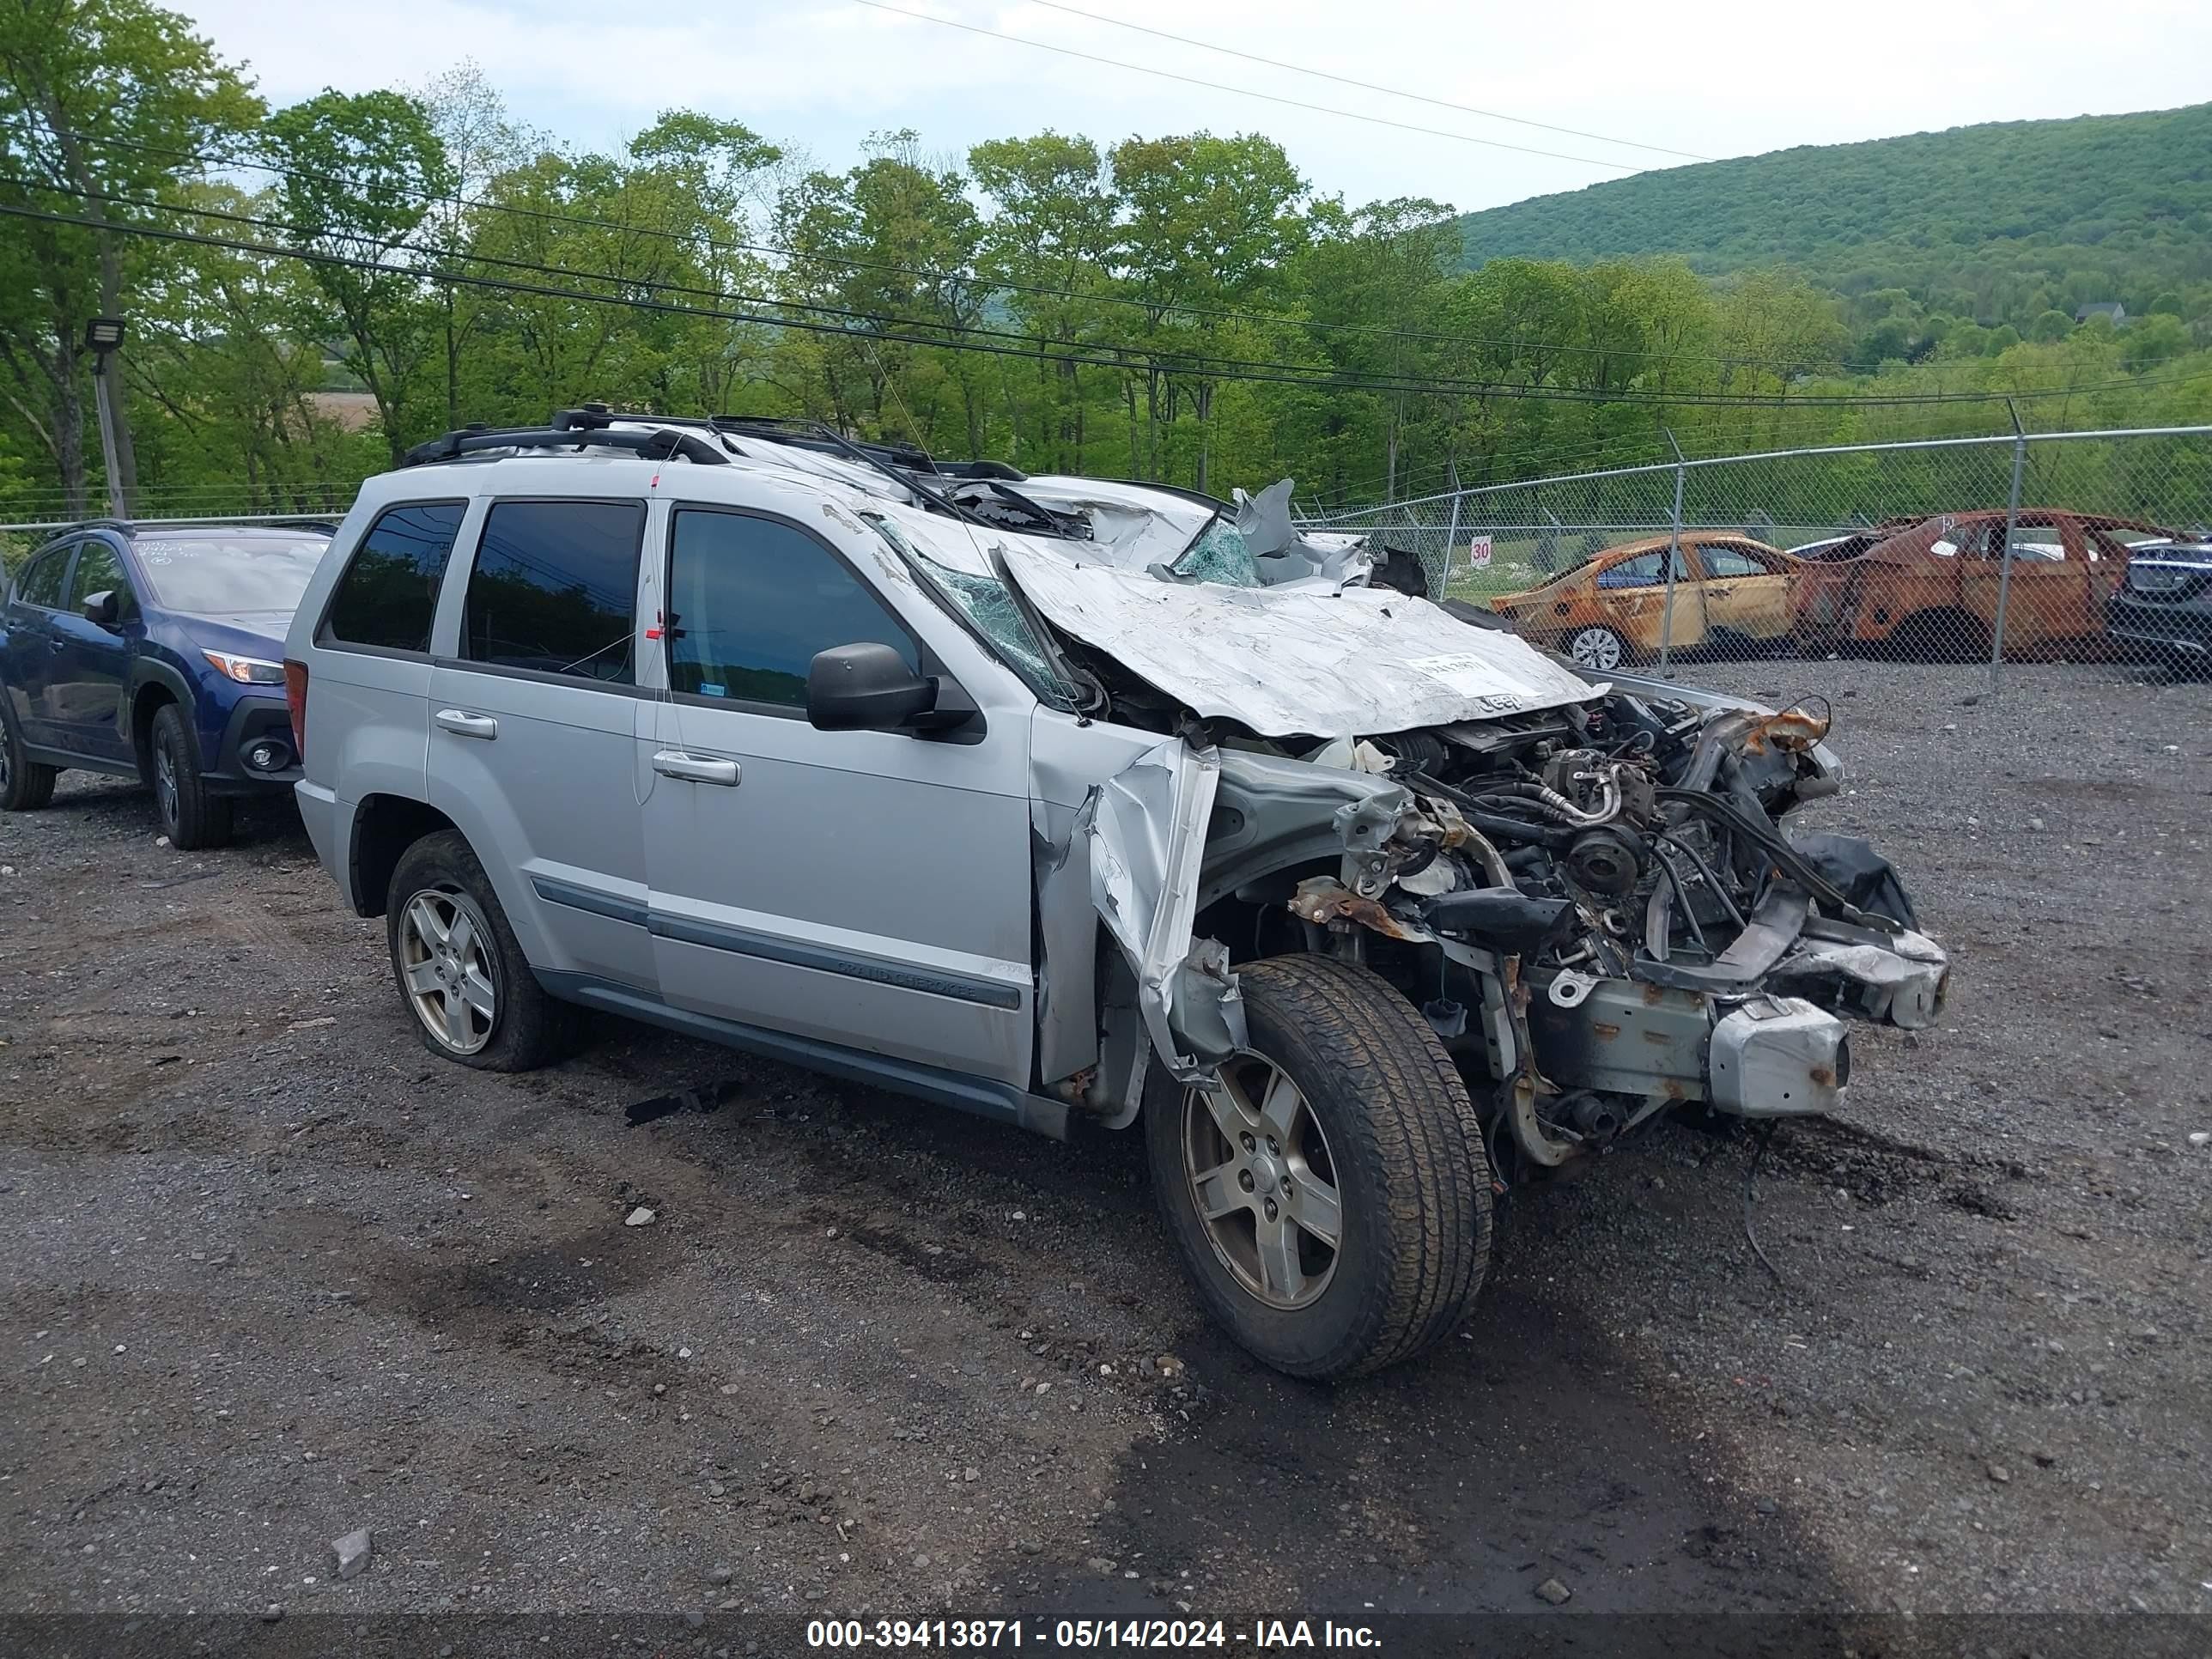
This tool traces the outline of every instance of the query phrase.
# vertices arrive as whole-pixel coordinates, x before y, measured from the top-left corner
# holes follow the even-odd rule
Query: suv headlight
[[[205,649],[203,653],[206,660],[228,678],[240,684],[279,685],[285,682],[282,664]]]

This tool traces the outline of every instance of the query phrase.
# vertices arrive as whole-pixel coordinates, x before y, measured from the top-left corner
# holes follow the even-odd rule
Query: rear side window
[[[495,502],[487,516],[471,574],[466,603],[464,653],[470,661],[625,685],[635,684],[633,613],[645,510],[643,502],[555,501]]]
[[[807,534],[787,524],[738,514],[681,509],[674,514],[669,587],[668,669],[672,690],[696,696],[804,708],[811,660],[819,651],[847,644],[878,641],[896,650],[914,672],[921,672],[920,652],[914,639],[843,562]]]
[[[50,550],[31,562],[17,585],[17,599],[23,604],[52,609],[59,609],[70,549],[64,547]]]
[[[1629,557],[1598,573],[1595,585],[1601,589],[1626,588],[1663,584],[1667,554],[1662,550]],[[1674,566],[1676,580],[1692,580],[1686,560],[1679,550],[1674,554]]]
[[[396,506],[383,512],[372,525],[351,559],[334,595],[322,632],[327,641],[382,649],[427,653],[441,584],[465,511],[465,502],[450,501]]]

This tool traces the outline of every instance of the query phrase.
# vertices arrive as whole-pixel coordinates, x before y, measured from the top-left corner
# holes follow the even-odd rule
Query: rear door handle
[[[728,787],[737,787],[740,779],[739,763],[733,759],[696,757],[680,750],[666,750],[655,752],[653,757],[653,770],[659,775],[678,780]]]
[[[59,654],[68,648],[70,641],[66,637],[57,635],[49,635],[48,643],[50,652]]]
[[[499,724],[494,718],[457,709],[447,708],[437,711],[433,718],[441,728],[455,735],[486,740],[496,739]]]

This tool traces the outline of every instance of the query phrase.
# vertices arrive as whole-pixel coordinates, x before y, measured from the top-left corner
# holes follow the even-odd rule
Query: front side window
[[[467,590],[463,655],[472,662],[624,685],[635,684],[634,607],[645,511],[642,501],[547,501],[495,502],[486,518]]]
[[[50,550],[31,562],[19,582],[16,593],[20,603],[51,609],[59,609],[70,550],[66,546]]]
[[[83,544],[70,584],[70,609],[81,610],[90,597],[106,591],[116,594],[118,617],[129,617],[135,608],[131,586],[118,551],[104,541],[94,540]]]
[[[323,630],[325,640],[379,649],[427,653],[441,580],[466,509],[463,501],[398,505],[382,512],[362,538],[335,592]]]
[[[1707,546],[1700,550],[1702,557],[1711,576],[1715,579],[1734,579],[1761,576],[1768,573],[1763,562],[1745,551],[1724,546]]]
[[[917,675],[922,672],[918,644],[843,562],[803,531],[775,520],[704,509],[679,509],[673,518],[666,633],[670,685],[678,693],[804,709],[809,670],[815,653],[835,647],[861,642],[880,642],[896,650]]]

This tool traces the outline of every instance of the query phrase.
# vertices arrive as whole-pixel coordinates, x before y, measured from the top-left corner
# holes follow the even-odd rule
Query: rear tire
[[[234,828],[232,800],[209,793],[200,769],[198,747],[188,727],[183,708],[173,702],[160,707],[154,717],[149,744],[153,786],[159,819],[173,850],[191,851],[221,848],[230,842]]]
[[[386,915],[388,947],[398,991],[426,1047],[441,1057],[473,1068],[499,1072],[531,1071],[559,1056],[558,1006],[539,986],[478,859],[459,830],[445,830],[423,837],[408,848],[394,867]]]
[[[1593,624],[1576,630],[1567,638],[1566,653],[1580,669],[1587,672],[1604,673],[1619,670],[1631,662],[1632,654],[1626,640],[1611,627]]]
[[[6,708],[4,690],[0,690],[0,809],[10,811],[37,810],[46,806],[52,799],[59,769],[30,761],[13,720]]]
[[[1331,958],[1295,955],[1240,967],[1250,1048],[1221,1068],[1237,1091],[1218,1106],[1156,1070],[1145,1104],[1146,1131],[1153,1182],[1169,1229],[1209,1313],[1256,1358],[1293,1376],[1326,1380],[1376,1370],[1413,1357],[1462,1323],[1480,1290],[1489,1257],[1493,1187],[1480,1126],[1458,1071],[1427,1024],[1395,989],[1369,969]],[[1248,1122],[1254,1146],[1239,1146]]]

